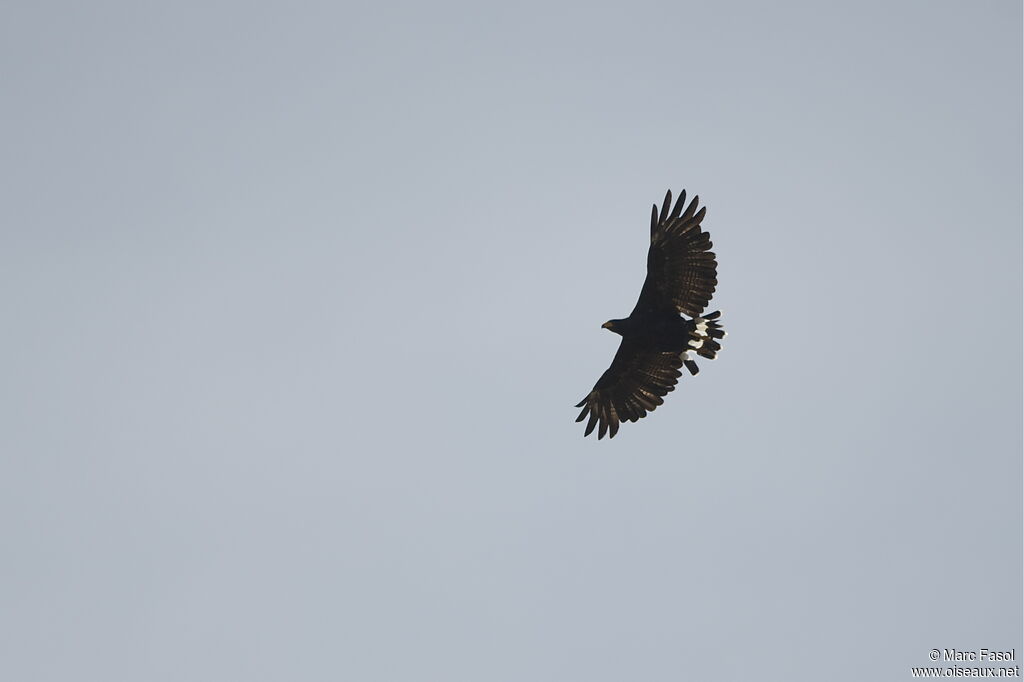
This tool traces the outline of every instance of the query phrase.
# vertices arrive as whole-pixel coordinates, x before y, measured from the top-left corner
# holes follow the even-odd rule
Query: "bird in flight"
[[[581,422],[589,416],[584,436],[588,435],[599,425],[598,439],[615,436],[622,421],[635,422],[662,403],[665,395],[674,389],[683,365],[694,376],[699,370],[690,353],[713,360],[721,348],[719,341],[726,335],[719,322],[720,310],[704,314],[717,285],[716,270],[717,264],[709,235],[700,228],[707,208],[696,209],[700,200],[696,195],[684,211],[686,195],[685,189],[672,207],[672,193],[669,189],[659,213],[656,203],[652,208],[650,242],[647,260],[647,276],[635,307],[627,318],[610,320],[601,326],[622,336],[618,350],[609,368],[604,372],[591,391],[576,407],[583,408],[576,421]]]

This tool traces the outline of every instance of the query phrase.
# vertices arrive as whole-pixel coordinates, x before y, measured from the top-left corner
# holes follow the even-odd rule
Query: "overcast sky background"
[[[904,680],[938,648],[1022,650],[1021,393],[1021,2],[886,2],[572,3],[4,3],[0,8],[0,187],[0,363],[0,678],[23,681],[351,680],[355,681]],[[584,440],[574,407],[610,362],[619,339],[598,325],[632,310],[644,277],[649,211],[669,187],[700,194],[720,264],[716,307],[730,333],[722,353],[640,424],[626,424],[613,441]]]

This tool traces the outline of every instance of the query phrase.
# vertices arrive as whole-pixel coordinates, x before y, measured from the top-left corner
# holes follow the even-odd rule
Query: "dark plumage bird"
[[[577,406],[583,408],[576,422],[589,418],[584,435],[589,435],[599,424],[598,439],[615,436],[622,421],[635,422],[663,403],[664,396],[675,388],[682,365],[694,376],[699,370],[690,353],[712,360],[721,348],[718,340],[726,336],[718,321],[720,311],[704,314],[717,285],[716,270],[717,264],[709,235],[700,228],[707,209],[696,210],[700,199],[696,195],[684,211],[686,195],[684,190],[673,208],[672,194],[669,190],[659,213],[656,204],[652,208],[650,243],[647,261],[647,276],[636,306],[627,318],[608,321],[601,326],[623,336],[619,348],[610,366],[599,379],[592,390]]]

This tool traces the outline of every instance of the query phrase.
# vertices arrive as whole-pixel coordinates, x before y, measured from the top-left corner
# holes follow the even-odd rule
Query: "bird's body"
[[[648,254],[648,274],[636,306],[627,318],[607,321],[603,327],[621,335],[622,340],[611,365],[577,407],[583,407],[577,421],[590,417],[585,432],[587,436],[599,425],[598,439],[616,435],[621,421],[637,421],[662,403],[664,395],[673,390],[684,365],[693,376],[699,371],[690,352],[713,360],[721,347],[718,341],[726,335],[717,321],[720,312],[702,314],[715,289],[717,265],[709,237],[700,227],[706,209],[696,210],[697,196],[684,211],[685,190],[670,213],[672,195],[669,190],[659,215],[656,205],[652,210],[651,242]]]
[[[695,327],[695,323],[682,317],[678,314],[656,312],[650,313],[633,314],[623,320],[610,320],[606,328],[622,336],[624,340],[640,344],[661,352],[673,351],[678,354],[684,350]]]

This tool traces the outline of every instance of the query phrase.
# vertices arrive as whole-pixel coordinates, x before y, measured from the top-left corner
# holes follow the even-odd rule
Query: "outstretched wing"
[[[717,283],[715,254],[710,251],[712,244],[708,234],[702,231],[700,224],[705,215],[706,207],[696,211],[700,199],[696,195],[683,212],[686,196],[685,189],[670,212],[672,193],[668,190],[659,215],[656,204],[652,207],[651,240],[648,255],[647,277],[632,315],[670,311],[694,317],[699,316],[711,300]]]
[[[679,370],[683,363],[678,354],[671,352],[662,352],[641,346],[636,341],[623,338],[611,365],[600,378],[592,390],[577,406],[584,408],[576,420],[578,423],[590,415],[584,436],[589,435],[599,423],[598,439],[603,438],[606,432],[612,437],[616,436],[621,421],[635,422],[663,403],[663,397],[672,390],[681,374]]]

